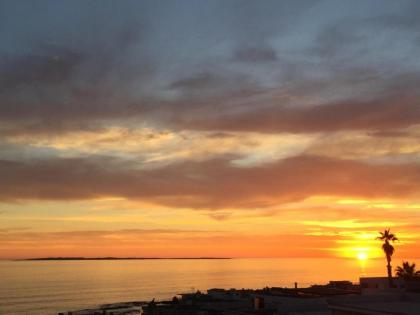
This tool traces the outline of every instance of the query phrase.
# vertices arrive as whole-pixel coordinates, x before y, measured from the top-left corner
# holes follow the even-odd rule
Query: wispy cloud
[[[254,1],[198,1],[193,3],[178,1],[163,4],[155,1],[128,2],[115,5],[114,1],[31,2],[1,1],[0,9],[0,207],[3,248],[11,255],[61,253],[86,253],[97,241],[117,255],[140,251],[152,256],[166,250],[167,255],[181,253],[217,253],[217,244],[222,255],[281,255],[275,249],[279,243],[290,242],[287,255],[324,255],[340,242],[355,242],[353,247],[362,247],[359,237],[392,223],[410,243],[420,229],[407,223],[418,219],[420,164],[419,128],[420,122],[419,4],[415,1],[400,2],[360,1],[356,5],[338,1],[266,1],[263,5]],[[259,237],[269,244],[260,250],[254,238]],[[31,231],[11,231],[19,226],[33,226]],[[415,245],[409,243],[404,249],[414,253]],[[235,235],[215,232],[233,230]],[[241,250],[238,245],[248,243],[249,247]]]

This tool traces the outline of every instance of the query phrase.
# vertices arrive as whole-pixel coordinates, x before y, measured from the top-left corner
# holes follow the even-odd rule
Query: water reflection
[[[259,288],[267,286],[292,287],[296,281],[301,287],[317,283],[324,283],[330,280],[343,280],[358,281],[360,276],[383,276],[386,272],[383,259],[358,260],[354,259],[243,259],[221,260],[164,260],[112,261],[50,261],[26,262],[0,261],[0,313],[11,315],[29,313],[33,315],[55,314],[59,311],[81,308],[103,303],[132,300],[141,300],[169,298],[178,293],[200,290],[216,287],[225,288]]]

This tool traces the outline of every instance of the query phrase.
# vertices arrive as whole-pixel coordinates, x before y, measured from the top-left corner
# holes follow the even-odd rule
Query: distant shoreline
[[[83,260],[212,260],[233,259],[229,257],[166,257],[162,258],[158,257],[91,257],[93,258],[87,257],[44,257],[40,258],[36,258],[18,259],[15,260],[19,261],[73,261],[78,260],[76,261]]]

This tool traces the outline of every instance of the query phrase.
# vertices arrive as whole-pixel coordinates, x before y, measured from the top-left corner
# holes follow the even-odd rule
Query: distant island
[[[168,259],[175,260],[206,260],[219,259],[217,260],[224,259],[233,259],[229,257],[163,257],[165,258],[157,257],[43,257],[41,258],[36,258],[18,259],[25,261],[47,261],[76,260],[170,260]]]

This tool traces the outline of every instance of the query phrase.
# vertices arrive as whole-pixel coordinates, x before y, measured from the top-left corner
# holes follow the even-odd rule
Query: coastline
[[[157,260],[73,261],[2,261],[0,273],[2,280],[0,284],[0,308],[3,314],[14,315],[24,314],[39,315],[56,315],[60,312],[94,307],[98,305],[128,301],[151,301],[154,297],[158,300],[170,300],[174,295],[184,292],[204,292],[212,288],[238,288],[291,287],[297,282],[299,287],[306,287],[318,283],[326,283],[330,279],[345,279],[357,283],[361,275],[373,277],[383,275],[383,260],[369,260],[363,270],[354,261],[347,259],[239,259],[205,260]],[[415,261],[420,265],[420,260]]]
[[[224,289],[216,288],[208,289],[206,293],[198,291],[191,293],[180,293],[176,295],[171,299],[144,301],[138,301],[120,302],[100,305],[96,308],[85,309],[74,311],[61,312],[57,315],[93,315],[102,314],[106,315],[110,314],[114,315],[159,314],[248,314],[253,311],[258,311],[263,314],[277,314],[276,310],[278,306],[288,304],[288,308],[304,311],[317,311],[317,314],[329,314],[327,298],[340,297],[348,295],[360,295],[360,286],[347,281],[331,281],[327,284],[323,285],[313,285],[309,287],[301,288],[296,288],[267,287],[259,289]]]

